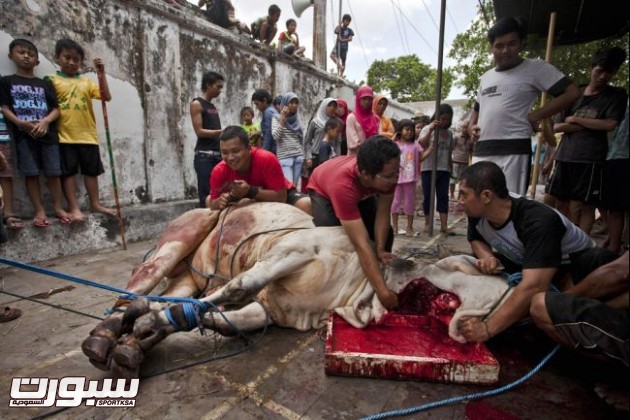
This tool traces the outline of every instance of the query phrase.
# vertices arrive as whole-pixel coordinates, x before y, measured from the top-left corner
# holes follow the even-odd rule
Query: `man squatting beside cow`
[[[263,202],[279,202],[293,205],[311,215],[311,208],[310,201],[307,196],[298,192],[294,184],[284,177],[280,164],[276,156],[271,152],[251,146],[247,132],[241,126],[228,126],[219,137],[219,144],[222,160],[213,170],[210,179],[210,194],[206,201],[206,206],[214,210],[221,210],[225,208],[232,202],[247,198]]]
[[[226,128],[219,138],[223,161],[216,166],[210,179],[211,192],[206,205],[213,210],[220,210],[245,197],[258,201],[286,202],[312,215],[315,226],[342,226],[357,251],[361,267],[368,278],[383,305],[391,310],[398,305],[397,295],[386,287],[379,262],[385,264],[395,256],[391,253],[393,242],[393,232],[390,227],[389,216],[399,170],[400,152],[396,144],[381,136],[371,138],[362,145],[357,156],[343,156],[323,164],[314,171],[308,185],[309,198],[297,192],[294,185],[284,177],[277,158],[270,152],[250,146],[246,132],[242,128],[234,126]],[[375,251],[371,241],[377,243]]]
[[[460,178],[460,200],[469,218],[468,239],[477,261],[477,267],[483,274],[496,274],[503,269],[506,273],[522,273],[522,278],[512,293],[495,313],[485,319],[474,317],[461,319],[460,333],[469,341],[486,341],[527,316],[530,312],[538,325],[553,338],[564,344],[571,343],[571,347],[596,348],[628,364],[628,270],[627,253],[619,259],[615,252],[595,246],[593,240],[558,211],[536,201],[510,194],[507,189],[505,176],[498,165],[482,160],[465,169]],[[591,298],[613,299],[613,304],[622,308],[618,311]],[[546,293],[552,285],[568,291],[570,295]]]
[[[323,164],[314,171],[308,185],[309,199],[298,193],[283,176],[277,160],[271,153],[249,146],[246,134],[240,127],[228,127],[220,138],[221,149],[224,160],[213,172],[211,191],[208,206],[212,209],[223,209],[230,203],[243,198],[292,204],[312,215],[315,226],[342,226],[357,252],[360,265],[382,304],[390,310],[398,305],[397,295],[386,286],[380,266],[392,259],[393,234],[388,220],[400,159],[399,150],[394,143],[381,136],[374,136],[364,143],[356,156],[343,156]],[[510,195],[503,172],[495,163],[479,162],[468,169],[461,177],[460,199],[469,218],[469,239],[473,252],[478,259],[478,269],[485,274],[496,274],[503,268],[510,273],[522,272],[522,281],[498,311],[487,319],[464,318],[459,333],[469,341],[485,341],[527,316],[534,295],[545,292],[552,283],[562,287],[566,277],[577,283],[593,270],[615,259],[615,254],[594,246],[594,242],[564,216],[541,203]],[[589,280],[571,293],[582,294],[593,281]],[[538,321],[542,315],[538,304],[532,313]],[[619,337],[618,331],[613,328],[609,332]]]

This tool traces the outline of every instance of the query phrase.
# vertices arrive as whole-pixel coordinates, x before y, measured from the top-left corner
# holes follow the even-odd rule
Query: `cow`
[[[179,331],[188,331],[200,324],[225,336],[232,336],[241,331],[250,331],[274,324],[303,331],[323,327],[332,309],[355,327],[362,328],[372,321],[378,322],[387,311],[380,303],[360,266],[357,254],[342,227],[314,227],[311,216],[292,206],[280,203],[266,203],[246,201],[223,210],[197,209],[185,213],[169,224],[151,257],[136,268],[126,288],[133,295],[147,295],[165,278],[168,284],[161,295],[179,297],[203,296],[199,301],[215,309],[209,310],[185,304],[150,303],[147,299],[119,300],[115,307],[126,307],[125,311],[116,311],[93,329],[82,345],[82,350],[94,366],[123,377],[136,377],[145,352],[169,335]],[[413,280],[425,277],[439,289],[455,294],[457,299],[445,298],[436,292],[431,295],[443,301],[436,306],[451,308],[449,334],[454,339],[465,343],[457,328],[458,319],[467,315],[482,316],[493,309],[510,294],[506,282],[500,277],[483,275],[476,270],[472,257],[460,256],[445,259],[424,267],[405,264],[390,264],[385,276],[388,286],[398,294]],[[228,304],[240,306],[237,310],[220,311],[221,307]]]

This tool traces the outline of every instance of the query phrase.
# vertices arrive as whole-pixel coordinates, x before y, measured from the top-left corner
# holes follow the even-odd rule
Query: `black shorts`
[[[104,173],[104,168],[100,156],[99,146],[91,144],[60,144],[61,163],[63,176],[73,176],[80,172],[82,175],[95,177]]]
[[[327,198],[309,189],[308,194],[311,200],[313,212],[313,222],[316,227],[323,226],[341,226],[341,222],[336,215],[331,201]],[[375,232],[374,232],[376,213],[376,197],[369,197],[359,202],[358,209],[371,241],[375,241]],[[390,227],[384,248],[388,252],[392,252],[394,237],[393,229]]]
[[[628,309],[624,308],[618,309],[612,308],[601,301],[559,292],[548,292],[545,296],[545,303],[547,311],[557,333],[576,348],[587,352],[602,353],[612,358],[620,361],[627,366],[629,362],[629,346],[630,326]]]
[[[331,53],[337,56],[341,59],[342,64],[345,66],[347,55],[348,49],[347,45],[345,48],[342,44],[341,48],[338,48],[338,44],[335,44],[335,45]]]
[[[300,199],[307,197],[305,194],[301,193],[295,188],[292,188],[287,191],[287,198],[286,203],[294,206]]]
[[[553,173],[549,182],[549,187],[547,192],[554,197],[562,201],[568,201],[572,200],[590,204],[599,204],[602,187],[602,171],[603,165],[599,163],[581,163],[556,161]]]
[[[630,159],[614,159],[605,162],[603,170],[603,182],[601,198],[601,207],[607,210],[624,212],[630,210],[630,185],[627,183],[630,175]]]

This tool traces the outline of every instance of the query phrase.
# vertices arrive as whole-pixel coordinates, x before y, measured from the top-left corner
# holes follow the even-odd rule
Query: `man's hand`
[[[96,73],[100,75],[101,74],[104,72],[105,68],[105,66],[103,60],[100,58],[95,58],[93,61],[93,63]]]
[[[227,192],[222,194],[215,200],[211,200],[210,195],[206,198],[206,207],[215,210],[222,210],[226,208],[233,200],[231,193]]]
[[[476,143],[480,136],[480,129],[479,125],[475,124],[471,126],[468,131],[472,141]]]
[[[26,133],[31,134],[29,135],[34,136],[33,131],[35,127],[35,122],[31,121],[29,121],[19,120],[21,121],[17,124],[19,129]]]
[[[459,324],[459,331],[462,336],[469,342],[483,342],[487,340],[491,337],[490,333],[487,328],[487,323],[481,321],[481,319],[477,317],[462,317]]]
[[[236,180],[231,183],[229,190],[231,195],[235,200],[239,200],[246,197],[248,193],[250,186],[246,181],[242,180]]]
[[[377,256],[379,260],[379,261],[383,266],[387,266],[390,261],[396,258],[397,258],[395,254],[382,250],[378,250],[377,252]]]
[[[529,113],[527,117],[528,121],[532,128],[533,133],[534,132],[540,132],[541,130],[540,121],[533,113]]]
[[[377,291],[376,293],[379,300],[384,307],[389,310],[392,310],[398,307],[399,304],[398,299],[398,295],[389,289],[385,289],[382,291]]]
[[[475,263],[476,268],[484,274],[496,274],[500,272],[502,267],[498,259],[492,255],[488,257],[480,258]]]
[[[49,122],[45,120],[38,120],[40,121],[36,121],[30,133],[33,137],[42,137],[46,135],[48,131],[49,126]]]

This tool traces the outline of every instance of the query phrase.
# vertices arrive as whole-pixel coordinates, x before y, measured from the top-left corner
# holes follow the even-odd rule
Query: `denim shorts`
[[[44,143],[35,139],[25,137],[17,140],[16,144],[17,158],[17,165],[19,173],[23,176],[38,176],[42,173],[47,176],[60,176],[62,172],[61,167],[60,153],[58,144],[50,144]]]

